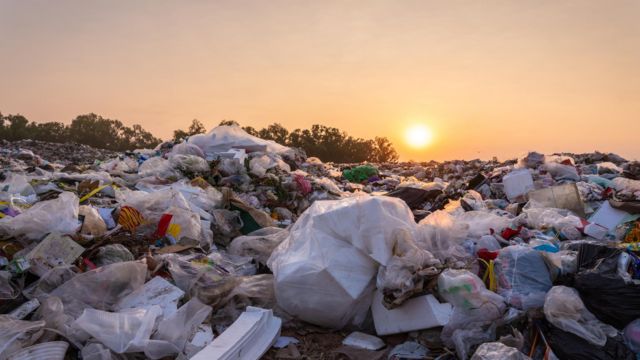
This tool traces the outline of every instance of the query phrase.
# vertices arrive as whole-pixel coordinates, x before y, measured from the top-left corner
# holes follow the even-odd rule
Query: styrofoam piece
[[[69,345],[66,341],[53,341],[51,342],[47,342],[34,345],[15,352],[7,357],[7,360],[63,360]]]
[[[342,344],[348,346],[363,349],[375,351],[383,348],[387,345],[380,338],[367,334],[361,332],[355,331],[350,334],[343,340]]]
[[[606,200],[595,213],[589,218],[589,222],[597,224],[610,230],[614,229],[617,225],[621,223],[629,214],[627,212],[613,208]]]
[[[73,240],[68,236],[53,232],[43,239],[26,257],[30,264],[30,271],[41,277],[48,271],[57,266],[69,265],[84,252],[84,248]]]
[[[534,185],[532,176],[528,169],[519,169],[511,172],[503,177],[504,192],[507,197],[510,201],[518,200],[528,193],[530,190],[534,189]]]
[[[213,331],[211,325],[207,324],[200,324],[195,333],[187,343],[186,343],[184,352],[187,357],[191,357],[201,350],[213,341],[214,337]]]
[[[372,306],[372,310],[375,327],[378,336],[401,333],[447,325],[452,312],[452,306],[448,303],[441,303],[432,295],[425,295],[407,300],[402,306],[391,310],[386,309],[382,303],[383,294],[380,291],[376,292]]]
[[[153,305],[157,305],[161,307],[165,318],[173,314],[177,311],[177,305],[179,301],[185,294],[181,289],[173,285],[163,278],[156,276],[148,282],[119,301],[115,306],[116,311],[133,308],[148,308]]]
[[[249,306],[231,326],[206,347],[195,355],[191,360],[217,360],[238,359],[255,360],[260,358],[272,345],[280,334],[281,319],[274,316],[272,310],[263,309]]]

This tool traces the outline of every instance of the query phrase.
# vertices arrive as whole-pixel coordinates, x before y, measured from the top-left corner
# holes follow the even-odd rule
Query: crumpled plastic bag
[[[0,220],[0,230],[8,235],[13,236],[23,235],[30,239],[39,240],[48,233],[53,232],[59,232],[63,234],[75,233],[80,224],[78,221],[79,207],[79,200],[77,196],[70,192],[62,192],[57,199],[44,201],[37,203],[30,208],[15,217],[5,217]]]
[[[20,294],[20,290],[17,285],[12,282],[12,274],[8,271],[0,271],[0,302],[3,300],[8,300],[17,298]]]
[[[607,341],[607,337],[613,337],[617,334],[617,330],[611,326],[601,322],[587,309],[581,299],[577,290],[563,286],[554,286],[546,295],[544,306],[544,313],[547,320],[552,324],[560,329],[574,334],[597,346],[604,346]]]
[[[100,236],[106,233],[107,229],[107,225],[100,215],[97,209],[87,205],[83,205],[79,207],[79,215],[83,217],[82,227],[80,231],[82,235]]]
[[[474,354],[471,358],[471,360],[530,360],[531,358],[526,355],[515,348],[507,346],[499,342],[489,342],[480,345],[476,350]]]
[[[444,263],[448,258],[459,259],[469,256],[462,245],[467,237],[469,230],[468,225],[460,223],[451,215],[444,211],[436,211],[420,221],[418,229],[418,236],[416,240],[422,249],[426,249]]]
[[[429,282],[439,275],[442,263],[429,252],[416,246],[410,232],[405,229],[398,229],[393,235],[395,239],[393,247],[393,252],[394,256],[388,261],[386,266],[380,266],[377,277],[377,288],[383,292],[383,303],[387,309],[391,309],[398,306],[415,294],[422,292]]]
[[[501,296],[487,289],[481,279],[474,274],[466,270],[447,269],[438,276],[438,289],[440,296],[453,305],[453,313],[449,322],[445,325],[441,334],[441,338],[447,346],[456,347],[459,358],[466,358],[470,345],[493,340],[493,331],[482,329],[501,317],[507,308]]]
[[[247,235],[237,237],[233,239],[228,249],[230,254],[241,256],[249,256],[253,258],[259,263],[265,265],[267,262],[273,251],[289,234],[287,230],[275,227],[267,227],[253,232]]]
[[[567,239],[571,240],[582,239],[582,234],[576,229],[583,227],[582,222],[579,217],[574,215],[568,210],[552,208],[541,207],[534,202],[529,202],[517,220],[525,223],[528,227],[541,230],[545,230],[553,228],[562,233]]]
[[[226,152],[232,149],[240,149],[242,148],[256,150],[260,148],[266,148],[267,152],[280,154],[291,153],[293,150],[270,140],[264,140],[246,133],[240,126],[217,126],[206,134],[200,134],[189,137],[185,143],[196,145],[208,156],[214,155],[221,152]]]
[[[498,287],[498,293],[504,297],[507,302],[519,309],[527,310],[531,308],[540,307],[544,305],[546,292],[553,286],[548,269],[543,256],[540,252],[528,247],[517,245],[502,248],[495,262],[495,269]]]
[[[156,177],[160,179],[164,179],[169,180],[169,179],[176,180],[182,176],[173,168],[168,160],[161,157],[153,157],[148,159],[141,164],[138,169],[138,174],[143,177]]]
[[[173,154],[169,159],[169,165],[173,168],[178,170],[185,175],[190,176],[200,175],[204,175],[209,174],[210,170],[208,162],[203,158],[198,156],[192,155]]]
[[[190,155],[197,156],[202,158],[206,157],[203,151],[197,146],[186,142],[179,143],[181,144],[174,145],[170,153],[170,156],[175,155]]]
[[[290,166],[283,161],[279,158],[275,156],[271,155],[263,155],[252,158],[249,163],[250,172],[255,175],[260,177],[264,177],[269,169],[275,168],[277,167],[284,171],[289,172],[291,171]]]
[[[64,311],[75,318],[79,316],[85,308],[93,308],[103,310],[110,310],[117,302],[121,298],[127,295],[143,285],[146,277],[147,267],[144,263],[131,261],[111,264],[77,275],[51,292],[50,295],[59,297],[64,305]]]
[[[317,201],[303,213],[290,230],[290,234],[273,252],[267,264],[274,274],[276,295],[279,305],[290,314],[314,324],[338,329],[349,323],[362,321],[371,302],[375,278],[379,265],[386,265],[393,256],[393,232],[397,229],[408,229],[413,235],[417,229],[411,211],[402,200],[389,197],[378,197],[361,196],[334,201]]]
[[[480,238],[481,236],[491,234],[493,229],[493,231],[499,233],[505,228],[509,227],[512,223],[512,219],[489,212],[485,211],[467,211],[455,217],[455,221],[462,224],[467,224],[469,231],[468,235],[472,238]]]

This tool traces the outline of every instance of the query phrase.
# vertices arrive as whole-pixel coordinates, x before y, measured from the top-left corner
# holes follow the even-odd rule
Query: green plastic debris
[[[358,166],[354,168],[343,171],[343,177],[352,182],[356,183],[360,183],[367,180],[372,177],[378,175],[378,169],[371,165],[361,165],[363,166]]]

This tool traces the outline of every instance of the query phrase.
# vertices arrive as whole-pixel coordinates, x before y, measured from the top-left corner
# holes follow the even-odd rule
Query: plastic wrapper
[[[97,209],[87,205],[83,205],[79,207],[79,214],[83,219],[81,228],[80,233],[84,235],[99,236],[103,235],[107,230],[107,226],[105,222],[100,215]]]
[[[48,294],[70,279],[77,275],[71,266],[59,266],[50,270],[41,276],[39,280],[33,283],[23,290],[23,295],[29,299],[40,298],[44,298]]]
[[[256,157],[252,158],[249,163],[249,167],[252,174],[263,178],[268,170],[276,167],[288,172],[290,171],[290,167],[280,159],[278,157],[266,155]]]
[[[527,310],[531,308],[542,307],[545,301],[545,296],[548,290],[552,288],[552,283],[549,271],[546,265],[543,255],[539,252],[528,247],[516,245],[503,248],[500,252],[495,262],[495,269],[498,287],[498,293],[504,297],[509,304],[519,309]]]
[[[133,254],[124,246],[120,244],[111,244],[100,247],[98,250],[98,254],[96,256],[95,264],[98,266],[103,266],[115,263],[122,262],[133,261],[135,260]]]
[[[99,343],[91,343],[84,346],[81,350],[81,355],[83,360],[112,360],[112,354],[110,350],[103,345]]]
[[[370,305],[374,282],[379,265],[385,265],[393,256],[393,232],[397,229],[408,229],[414,233],[415,225],[411,211],[402,200],[388,197],[374,197],[363,196],[334,201],[318,201],[306,210],[290,230],[290,235],[274,251],[267,264],[275,275],[275,287],[278,303],[285,311],[306,321],[327,327],[340,328],[352,321],[361,321]]]
[[[114,313],[93,309],[85,309],[81,316],[76,320],[75,325],[85,331],[113,351],[117,353],[134,352],[139,352],[144,351],[152,333],[156,319],[163,311],[157,306],[153,306],[147,309],[128,309],[118,313]]]
[[[287,237],[289,233],[287,230],[275,227],[268,227],[253,232],[244,236],[237,237],[231,242],[228,253],[241,256],[249,256],[253,258],[261,264],[266,265],[267,261],[276,247]]]
[[[39,202],[15,217],[5,217],[0,220],[0,231],[12,236],[23,235],[31,239],[36,240],[40,239],[50,232],[56,231],[64,234],[69,233],[74,233],[80,225],[78,221],[79,207],[79,199],[75,194],[68,192],[62,192],[57,199]]]
[[[607,341],[607,337],[614,337],[617,333],[616,329],[598,320],[592,313],[587,310],[578,293],[575,289],[563,286],[554,286],[547,294],[544,305],[544,313],[547,320],[552,324],[560,329],[574,334],[581,337],[596,346],[604,346]]]
[[[470,256],[464,249],[462,244],[467,237],[469,231],[469,227],[456,221],[454,217],[443,211],[436,211],[419,222],[417,241],[421,248],[428,250],[437,258],[443,262],[450,258],[458,259]]]
[[[579,181],[580,177],[575,166],[569,165],[565,165],[560,163],[552,162],[546,162],[541,168],[548,172],[554,179],[559,180],[566,180]]]
[[[534,203],[529,203],[525,208],[522,215],[520,215],[520,219],[526,223],[531,228],[543,230],[553,228],[560,232],[570,240],[581,239],[583,235],[576,229],[583,227],[582,221],[568,210],[551,208],[540,207]]]
[[[515,348],[507,346],[499,342],[490,342],[482,344],[477,348],[475,353],[471,358],[471,360],[530,360],[531,358],[527,356]]]

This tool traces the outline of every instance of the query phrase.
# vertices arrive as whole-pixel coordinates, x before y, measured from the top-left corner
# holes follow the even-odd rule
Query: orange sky
[[[194,117],[211,127],[225,118],[258,128],[276,121],[291,129],[318,123],[339,127],[358,137],[388,136],[405,160],[512,157],[531,149],[542,151],[612,151],[633,159],[640,157],[640,1],[540,1],[406,1],[402,0],[320,1],[124,1],[0,1],[0,112],[21,113],[33,121],[69,121],[78,114],[93,112],[131,124],[138,123],[164,139],[177,127],[185,128]],[[403,140],[405,129],[415,123],[425,123],[434,130],[434,144],[422,150],[411,150]]]

